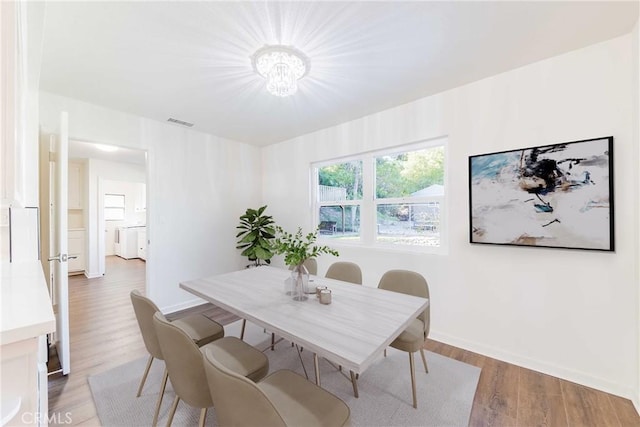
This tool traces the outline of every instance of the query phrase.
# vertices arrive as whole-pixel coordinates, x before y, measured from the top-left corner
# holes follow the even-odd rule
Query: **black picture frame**
[[[476,244],[483,244],[607,251],[615,251],[614,214],[614,187],[613,136],[604,137],[468,156],[469,196],[469,242]]]

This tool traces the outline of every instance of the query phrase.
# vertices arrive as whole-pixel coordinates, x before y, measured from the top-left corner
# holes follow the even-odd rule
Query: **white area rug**
[[[354,398],[351,384],[346,375],[324,360],[320,361],[322,387],[344,400],[351,409],[351,426],[467,426],[480,373],[479,368],[426,351],[429,373],[424,372],[420,356],[416,354],[416,369],[418,409],[413,409],[408,354],[389,348],[387,358],[381,357],[358,380],[360,398]],[[154,361],[141,397],[136,398],[135,394],[145,366],[146,357],[88,378],[100,420],[103,426],[142,426],[151,424],[164,366],[162,361]],[[270,363],[270,372],[286,368],[305,375],[296,351],[288,342],[283,341],[277,345],[275,351],[266,350]],[[173,426],[196,426],[200,411],[180,402],[173,422]],[[264,334],[262,329],[248,324],[245,340],[261,349],[268,345],[270,335]],[[158,425],[165,425],[169,409],[175,395],[169,383],[164,398]],[[303,359],[310,378],[314,378],[312,353],[303,350]],[[240,321],[225,327],[226,335],[239,336]],[[217,425],[214,409],[209,409],[206,426]]]

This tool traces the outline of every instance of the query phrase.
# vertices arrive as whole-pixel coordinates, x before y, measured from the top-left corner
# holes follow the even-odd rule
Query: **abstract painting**
[[[613,137],[601,138],[471,156],[469,162],[470,241],[476,243],[614,251],[613,170]]]

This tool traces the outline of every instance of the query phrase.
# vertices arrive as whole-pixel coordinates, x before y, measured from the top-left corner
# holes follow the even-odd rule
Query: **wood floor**
[[[86,377],[147,355],[130,302],[129,294],[134,288],[144,292],[145,262],[136,259],[127,261],[116,257],[107,257],[107,273],[104,277],[90,280],[83,276],[70,277],[70,325],[71,373],[66,377],[56,374],[49,377],[49,414],[63,414],[58,419],[65,420],[67,411],[74,425],[100,426]],[[640,426],[640,418],[630,401],[602,392],[428,339],[426,349],[480,367],[482,371],[472,410],[470,426],[618,426],[623,427]],[[189,310],[189,312],[202,312],[223,324],[236,320],[236,317],[214,306],[208,305]],[[407,369],[407,379],[409,388],[409,374]]]

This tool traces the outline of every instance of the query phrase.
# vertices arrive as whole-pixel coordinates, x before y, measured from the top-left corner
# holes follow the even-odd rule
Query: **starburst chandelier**
[[[251,57],[254,70],[260,75],[266,79],[266,87],[269,92],[276,96],[285,97],[291,95],[297,91],[297,81],[306,75],[309,71],[310,66],[308,58],[304,54],[293,47],[281,45],[267,45],[260,49]]]

